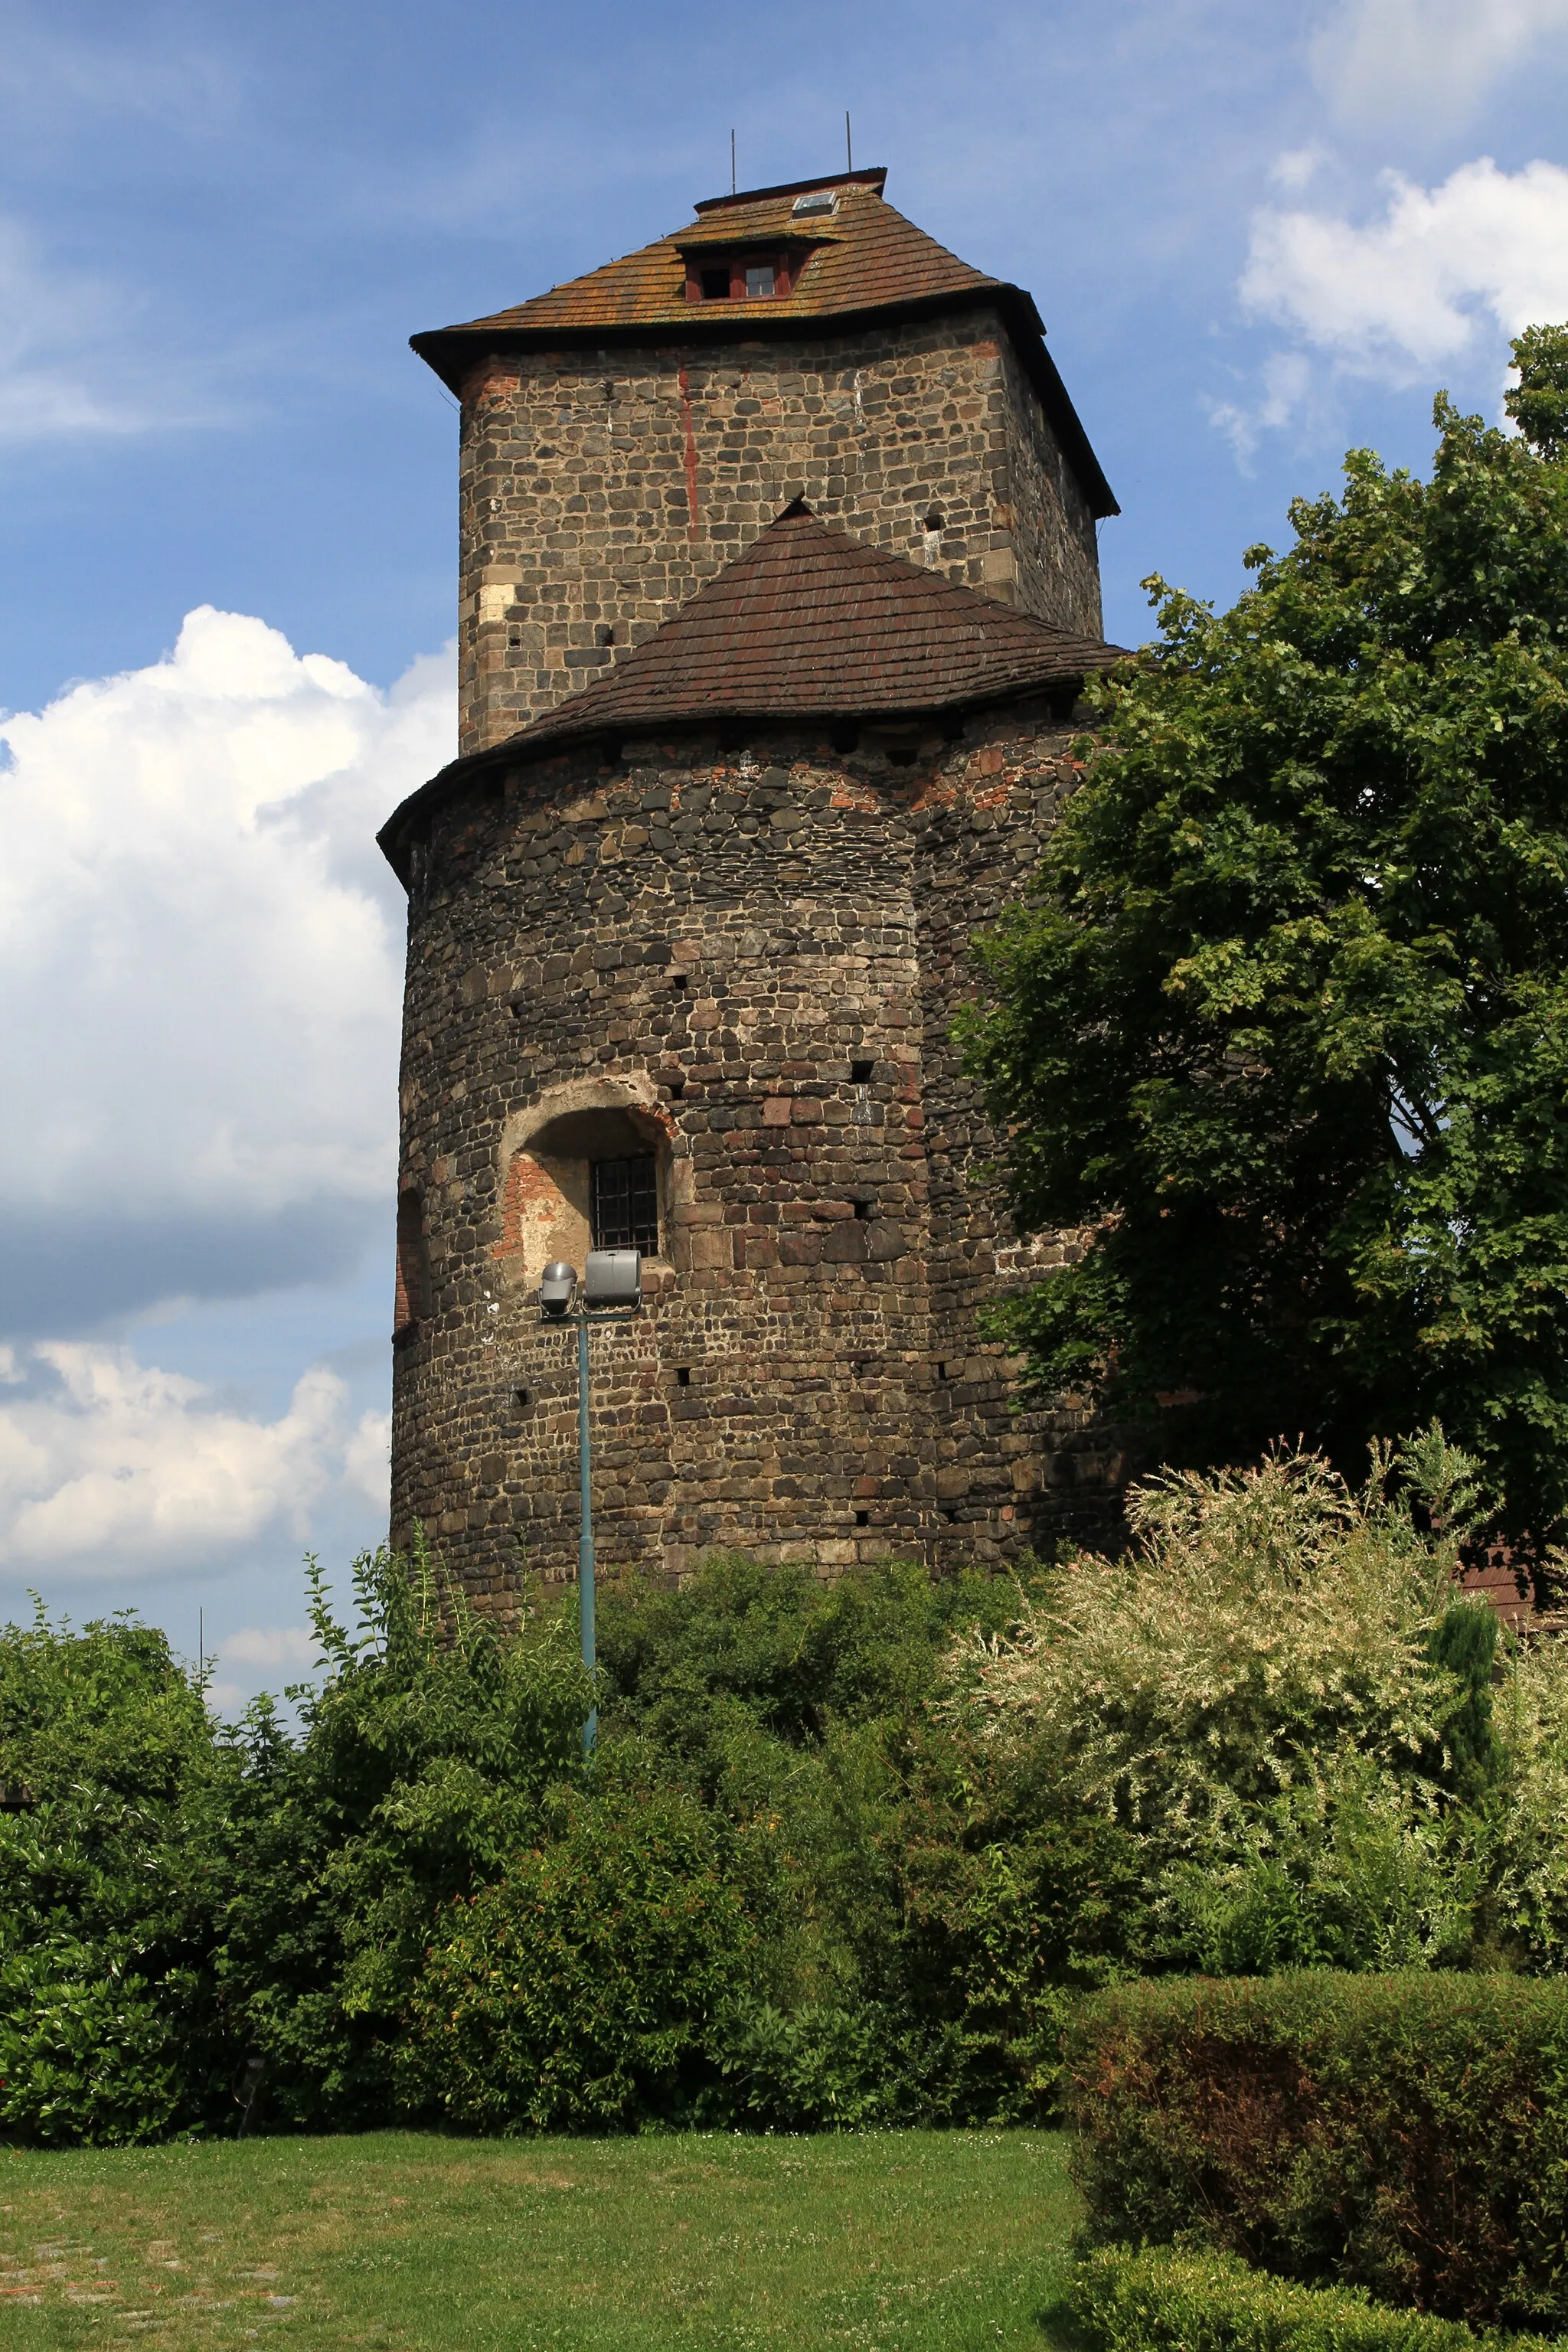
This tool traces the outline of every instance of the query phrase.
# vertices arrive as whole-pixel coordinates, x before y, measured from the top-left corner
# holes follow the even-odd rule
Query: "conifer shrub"
[[[1067,2106],[1079,2135],[1077,2164],[1090,2243],[1200,2243],[1305,2284],[1357,2286],[1385,2302],[1476,2323],[1561,2332],[1568,2326],[1568,1985],[1492,1972],[1407,1971],[1380,1977],[1318,1970],[1247,1980],[1168,1979],[1115,1988],[1085,2002],[1068,2029]]]
[[[1458,2321],[1379,2304],[1354,2288],[1310,2288],[1259,2273],[1229,2257],[1189,2250],[1115,2248],[1098,2251],[1076,2267],[1068,2295],[1074,2318],[1095,2352],[1546,2352],[1546,2340],[1531,2335],[1504,2338]]]

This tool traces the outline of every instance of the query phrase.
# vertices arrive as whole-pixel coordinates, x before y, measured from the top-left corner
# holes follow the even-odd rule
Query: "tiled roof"
[[[751,327],[755,320],[821,320],[955,292],[1000,288],[1000,282],[963,264],[881,198],[879,173],[834,189],[837,209],[832,215],[795,217],[792,194],[767,194],[702,206],[695,225],[523,303],[446,332],[478,334],[651,325],[689,327],[700,310],[706,325],[717,310],[727,328]],[[699,305],[688,301],[686,252],[761,247],[778,250],[787,244],[812,249],[790,294]]]
[[[466,773],[585,738],[650,732],[669,724],[724,719],[897,719],[973,706],[1016,693],[1066,687],[1121,658],[1122,649],[1072,635],[824,525],[799,501],[614,669],[500,744],[454,764],[413,798],[421,802]],[[396,811],[378,838],[401,871],[403,826],[411,801]]]
[[[1063,631],[820,522],[798,501],[646,641],[605,675],[511,738],[519,750],[613,730],[637,732],[674,719],[901,714],[973,703],[1020,688],[1064,683],[1116,659],[1118,650]]]
[[[886,202],[880,191],[887,173],[879,169],[702,202],[691,226],[543,294],[489,316],[413,336],[413,348],[457,394],[476,361],[505,349],[632,340],[677,329],[683,342],[781,335],[810,323],[846,323],[857,318],[991,300],[1002,313],[1096,516],[1120,511],[1043,341],[1044,329],[1029,294],[963,264]],[[687,255],[751,247],[798,254],[803,261],[787,294],[698,302],[687,299]],[[796,216],[796,195],[814,189],[828,190],[837,204],[833,213]]]

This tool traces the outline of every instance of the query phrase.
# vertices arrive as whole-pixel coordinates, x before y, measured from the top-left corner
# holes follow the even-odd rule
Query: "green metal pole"
[[[595,1611],[595,1559],[592,1518],[590,1415],[591,1405],[589,1334],[585,1317],[578,1321],[579,1425],[580,1453],[580,1543],[579,1564],[581,1655],[585,1671],[593,1676],[596,1662]],[[584,1756],[592,1753],[596,1738],[597,1707],[592,1709],[583,1730]]]

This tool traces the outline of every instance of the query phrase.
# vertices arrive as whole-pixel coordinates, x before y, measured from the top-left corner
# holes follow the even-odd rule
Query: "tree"
[[[1532,329],[1515,342],[1514,436],[1436,401],[1437,452],[1429,483],[1352,451],[1342,495],[1292,505],[1293,548],[1247,551],[1257,582],[1224,614],[1151,579],[1162,636],[1095,690],[1100,733],[1028,899],[980,949],[985,987],[970,1048],[1005,1134],[1014,1207],[1024,1229],[1079,1228],[1082,1257],[1023,1297],[1005,1316],[1040,1391],[1077,1389],[1142,1426],[1152,1452],[1190,1465],[1246,1459],[1277,1435],[1303,1433],[1358,1474],[1369,1436],[1412,1429],[1434,1417],[1482,1460],[1516,1533],[1560,1534],[1568,1512],[1568,327]]]

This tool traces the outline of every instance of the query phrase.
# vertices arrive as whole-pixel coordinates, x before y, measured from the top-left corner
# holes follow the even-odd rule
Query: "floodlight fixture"
[[[538,1296],[542,1311],[547,1318],[562,1318],[569,1312],[577,1281],[574,1268],[566,1261],[552,1261],[544,1267]]]
[[[641,1306],[640,1252],[635,1248],[592,1250],[586,1256],[584,1285],[584,1303],[588,1311],[634,1312]]]

